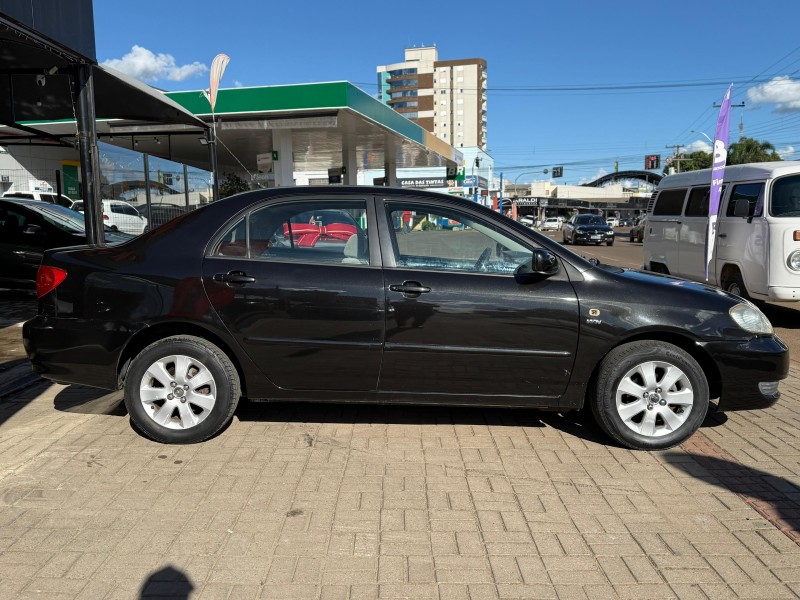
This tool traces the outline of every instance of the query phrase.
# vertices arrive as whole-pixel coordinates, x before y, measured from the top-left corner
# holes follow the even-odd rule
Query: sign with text
[[[415,178],[398,178],[397,183],[399,187],[408,188],[434,188],[447,187],[448,185],[446,177],[417,177]]]

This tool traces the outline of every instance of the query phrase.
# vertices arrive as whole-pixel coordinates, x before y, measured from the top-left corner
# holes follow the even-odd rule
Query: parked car
[[[519,222],[528,227],[534,227],[536,224],[536,220],[535,216],[530,215],[526,215],[519,218]]]
[[[12,191],[3,193],[3,198],[12,198],[33,200],[56,204],[71,209],[76,201],[62,194],[34,191],[29,192],[19,191]]]
[[[542,223],[540,228],[542,231],[549,230],[561,230],[563,221],[560,217],[547,217]]]
[[[647,215],[642,215],[644,216],[639,217],[633,226],[630,231],[630,243],[637,242],[642,243],[644,236],[647,224]]]
[[[606,223],[610,228],[615,228],[620,226],[620,222],[618,218],[616,217],[609,217],[606,219]]]
[[[134,235],[139,235],[145,231],[148,222],[146,218],[139,213],[133,205],[121,200],[102,199],[104,224],[115,231],[117,230]],[[84,213],[84,205],[83,201],[74,203],[73,210]]]
[[[137,208],[138,212],[147,220],[147,229],[153,229],[160,226],[178,216],[187,212],[186,207],[179,206],[167,203],[152,203],[148,206],[147,204],[142,205]]]
[[[649,270],[671,274],[695,281],[706,281],[745,298],[760,301],[800,301],[800,161],[780,161],[729,166],[725,168],[711,259],[706,273],[706,247],[708,235],[711,169],[675,174],[660,180],[647,223],[648,232],[644,239],[644,267]]]
[[[83,217],[77,213],[59,205],[40,201],[3,197],[0,201],[0,287],[31,290],[35,288],[37,271],[45,249],[79,245],[86,243],[85,224]],[[125,234],[106,230],[105,239],[107,244],[117,244],[132,238]]]
[[[630,227],[633,225],[634,221],[632,218],[628,217],[621,217],[619,220],[619,227]]]
[[[772,405],[779,398],[778,383],[788,374],[789,352],[758,308],[733,295],[699,284],[586,260],[544,236],[475,202],[420,190],[340,186],[269,189],[243,193],[204,206],[119,247],[47,250],[38,273],[39,314],[23,325],[23,341],[34,370],[53,380],[109,389],[124,388],[124,401],[133,424],[147,436],[165,443],[199,442],[217,433],[231,418],[241,397],[256,401],[407,402],[468,406],[483,405],[578,410],[587,402],[603,430],[619,443],[632,448],[661,450],[689,438],[705,418],[710,398],[718,398],[721,411]],[[463,230],[422,229],[410,235],[395,231],[392,224],[404,211],[463,223]]]
[[[601,216],[592,214],[575,214],[565,225],[563,231],[563,242],[566,244],[573,244],[594,243],[598,245],[605,243],[609,246],[613,245],[614,239],[614,231]]]

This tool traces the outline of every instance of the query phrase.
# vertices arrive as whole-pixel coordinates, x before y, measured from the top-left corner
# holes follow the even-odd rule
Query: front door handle
[[[725,233],[721,233],[716,237],[722,238],[726,238],[727,236],[727,234]]]
[[[419,283],[414,281],[406,281],[401,284],[393,284],[389,286],[390,291],[399,292],[408,297],[417,297],[423,293],[427,293],[431,291],[430,287],[423,286]]]
[[[231,271],[227,273],[218,273],[213,276],[214,281],[230,284],[242,284],[253,283],[256,281],[255,277],[249,276],[242,271]]]

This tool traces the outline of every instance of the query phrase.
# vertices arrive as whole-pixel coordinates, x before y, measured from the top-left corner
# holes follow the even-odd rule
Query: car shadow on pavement
[[[123,394],[121,390],[112,392],[104,390],[77,385],[69,385],[59,392],[54,399],[54,408],[58,411],[85,414],[92,414],[116,416],[123,416],[127,414],[123,401]]]
[[[712,442],[699,451],[692,447],[701,445],[690,441],[683,446],[684,452],[667,451],[663,456],[667,463],[692,477],[738,495],[764,518],[797,543],[800,544],[800,487],[787,479],[740,463]]]
[[[774,327],[779,327],[789,329],[800,329],[800,320],[798,317],[798,310],[792,306],[788,306],[766,303],[761,303],[759,307],[769,320]]]
[[[588,442],[613,446],[613,441],[602,432],[587,411],[558,412],[523,408],[464,407],[394,404],[390,405],[298,402],[285,402],[265,403],[244,401],[238,406],[235,415],[240,421],[251,422],[347,424],[426,425],[473,425],[539,428],[550,427]]]

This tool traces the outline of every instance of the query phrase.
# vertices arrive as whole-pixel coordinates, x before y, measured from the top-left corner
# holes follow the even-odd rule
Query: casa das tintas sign
[[[432,177],[428,178],[422,177],[416,178],[398,178],[397,181],[398,186],[405,188],[447,188],[447,179],[444,177]]]

